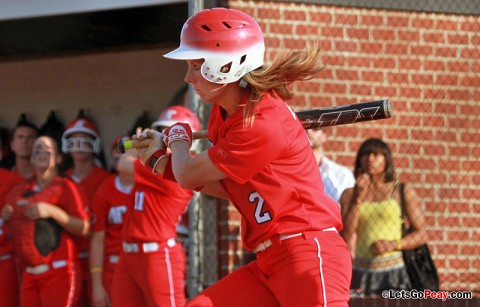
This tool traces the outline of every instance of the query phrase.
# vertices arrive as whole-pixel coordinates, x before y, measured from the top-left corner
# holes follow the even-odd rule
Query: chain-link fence
[[[324,69],[318,79],[293,85],[294,97],[289,103],[296,110],[312,109],[387,98],[392,101],[393,115],[391,119],[335,127],[330,129],[326,156],[353,170],[357,151],[361,143],[368,138],[381,138],[391,147],[398,180],[408,183],[417,194],[429,246],[439,274],[441,289],[478,291],[480,287],[480,181],[480,145],[480,30],[479,3],[474,1],[446,1],[448,5],[437,6],[435,1],[428,2],[431,7],[425,8],[426,3],[409,2],[401,8],[384,8],[375,1],[376,7],[351,6],[325,1],[222,1],[225,5],[245,12],[255,17],[264,31],[267,48],[267,62],[272,60],[276,53],[286,49],[301,49],[315,41],[322,47]],[[247,262],[251,255],[244,252],[240,241],[239,216],[233,213],[233,206],[218,206],[217,238],[218,242],[218,279]],[[210,259],[201,259],[207,264]]]

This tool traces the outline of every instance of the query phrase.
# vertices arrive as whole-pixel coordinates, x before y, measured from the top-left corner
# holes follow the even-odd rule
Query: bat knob
[[[125,146],[124,139],[120,138],[122,139],[119,139],[118,143],[118,147],[120,151],[122,154],[126,152]]]

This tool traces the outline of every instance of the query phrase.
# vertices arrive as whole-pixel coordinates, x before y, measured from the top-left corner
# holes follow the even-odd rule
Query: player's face
[[[68,138],[68,151],[70,152],[71,156],[74,161],[82,161],[92,159],[94,158],[93,149],[93,145],[94,139],[91,135],[80,132],[71,134]]]
[[[55,168],[56,164],[56,150],[54,145],[51,139],[44,137],[40,137],[34,142],[32,151],[31,162],[36,169],[41,171],[47,169],[51,169]]]
[[[205,60],[201,59],[197,60],[187,60],[188,68],[184,81],[192,85],[195,91],[200,97],[203,101],[208,102],[214,103],[222,98],[222,89],[224,85],[211,82],[205,79],[202,75],[201,71],[201,67],[204,61]]]
[[[29,158],[31,156],[33,144],[37,135],[35,130],[29,127],[20,126],[16,129],[12,139],[11,146],[12,150],[17,157],[25,158]]]

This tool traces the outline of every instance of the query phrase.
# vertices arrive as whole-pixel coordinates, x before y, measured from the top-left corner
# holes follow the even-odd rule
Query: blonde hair
[[[284,52],[278,54],[269,66],[263,66],[246,74],[243,78],[248,84],[248,88],[252,91],[244,109],[244,126],[251,127],[254,120],[256,107],[259,102],[266,93],[279,97],[284,100],[290,100],[293,95],[287,87],[294,82],[308,80],[313,78],[322,70],[320,50],[316,43],[312,46],[308,46],[303,50]]]

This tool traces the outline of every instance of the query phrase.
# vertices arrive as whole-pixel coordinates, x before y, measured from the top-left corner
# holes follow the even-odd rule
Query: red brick
[[[411,20],[407,17],[402,17],[397,15],[393,15],[393,13],[391,16],[387,16],[387,26],[394,27],[392,28],[399,27],[408,27],[409,25],[409,20]]]
[[[467,269],[470,267],[469,264],[469,260],[467,259],[462,259],[456,258],[454,259],[450,259],[448,262],[448,267],[456,269]]]
[[[395,40],[395,33],[393,30],[385,29],[377,29],[373,30],[373,39],[376,40],[382,40],[391,41]]]
[[[409,75],[410,74],[402,73],[390,73],[387,75],[387,79],[389,83],[408,83]]]
[[[385,23],[386,16],[370,14],[366,15],[361,15],[361,24],[369,25],[374,26],[381,26],[385,25],[386,21]]]
[[[293,33],[293,27],[291,24],[281,23],[272,23],[268,25],[269,31],[269,33],[276,34],[289,34]],[[301,35],[299,34],[302,34],[297,32],[296,34]]]
[[[400,69],[415,70],[419,70],[421,67],[421,61],[417,59],[400,59],[399,62],[399,67]]]
[[[468,86],[475,87],[480,87],[480,76],[465,76],[460,78],[460,85],[470,87]]]
[[[433,20],[431,19],[423,18],[419,17],[415,17],[413,18],[412,19],[412,27],[417,28],[422,28],[429,29],[433,28]]]
[[[447,35],[447,43],[450,44],[455,44],[468,45],[468,35],[456,34],[451,34]]]
[[[373,87],[369,85],[353,84],[350,87],[350,93],[354,95],[365,96],[372,96],[373,94]]]
[[[374,89],[374,93],[376,96],[385,97],[396,97],[397,95],[397,88],[393,86],[375,86]]]
[[[383,45],[379,43],[361,42],[360,45],[360,51],[361,53],[370,54],[381,54],[384,52],[383,47]]]
[[[458,85],[459,79],[460,78],[456,75],[440,75],[436,77],[435,84],[438,85],[445,85],[454,86]]]
[[[420,56],[429,56],[433,55],[433,47],[424,45],[416,45],[410,47],[410,54],[413,56],[419,55]]]
[[[337,79],[342,80],[358,80],[360,79],[358,70],[356,71],[349,69],[337,69],[336,71],[335,69],[336,77]]]
[[[471,99],[471,92],[467,90],[447,90],[447,98],[453,100],[457,100],[470,101]]]
[[[407,98],[416,98],[421,97],[422,93],[422,89],[418,88],[408,87],[401,87],[403,86],[399,87],[399,96]]]
[[[342,27],[338,27],[326,26],[321,28],[321,35],[324,37],[332,37],[343,38],[344,29]]]
[[[442,217],[442,216],[438,218],[438,222],[440,227],[446,227],[444,226],[453,227],[457,227],[461,226],[459,217]]]
[[[369,67],[372,60],[370,57],[351,56],[346,59],[346,65],[350,67]]]
[[[465,59],[474,59],[479,60],[480,58],[480,52],[479,47],[474,47],[476,48],[463,48],[461,51],[461,57]]]
[[[336,41],[334,44],[334,49],[339,52],[343,52],[356,53],[358,52],[359,46],[356,42],[349,41],[345,41],[341,40],[343,41]]]
[[[314,23],[326,24],[330,24],[332,22],[333,18],[331,13],[327,12],[310,12],[309,14],[311,22]]]
[[[363,29],[353,28],[347,30],[347,34],[350,38],[357,39],[369,39],[370,35],[370,31],[367,29]]]
[[[448,212],[453,213],[469,213],[471,212],[471,208],[469,203],[455,202],[450,202],[447,207]]]
[[[459,169],[460,165],[461,164],[457,161],[452,159],[447,159],[449,160],[440,160],[438,163],[438,167],[443,170],[448,170],[452,171],[455,170],[455,171]]]
[[[341,25],[341,24],[348,25],[357,25],[358,23],[358,19],[357,15],[345,14],[336,14],[335,19],[335,23]]]
[[[452,241],[468,241],[470,236],[468,231],[460,231],[448,230],[447,233],[447,240]]]
[[[386,68],[391,69],[395,67],[395,60],[391,58],[376,58],[374,59],[373,60],[373,66],[376,68]]]
[[[422,37],[424,41],[428,43],[432,43],[441,44],[445,42],[445,35],[444,33],[434,32],[425,32]]]
[[[436,28],[441,29],[439,30],[444,30],[457,31],[459,27],[458,24],[458,22],[450,20],[437,20],[436,24]]]
[[[420,35],[418,31],[406,30],[399,30],[398,32],[397,30],[398,36],[398,41],[402,41],[413,42],[417,43],[420,39]]]
[[[458,48],[448,47],[442,47],[444,46],[435,48],[434,54],[438,57],[442,57],[453,58],[457,57],[458,52]]]
[[[371,71],[367,70],[369,71],[362,71],[361,74],[361,78],[365,83],[365,81],[370,82],[382,82],[385,80],[383,72],[379,72]]]
[[[306,20],[307,12],[303,11],[293,10],[285,10],[283,13],[283,19],[286,23],[287,22],[290,20],[300,21],[304,21]]]
[[[449,71],[456,72],[469,72],[469,65],[468,61],[465,61],[461,60],[463,61],[451,61],[447,62],[447,68]]]
[[[385,48],[385,52],[388,54],[397,55],[404,55],[408,54],[408,46],[407,44],[397,43],[387,43]]]

